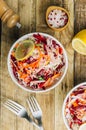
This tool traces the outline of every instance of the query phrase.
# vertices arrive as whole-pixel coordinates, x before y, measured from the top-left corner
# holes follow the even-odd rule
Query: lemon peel
[[[15,55],[16,59],[21,61],[28,58],[28,57],[32,55],[34,48],[34,41],[30,40],[24,40],[24,41],[20,43],[18,47],[16,48]]]

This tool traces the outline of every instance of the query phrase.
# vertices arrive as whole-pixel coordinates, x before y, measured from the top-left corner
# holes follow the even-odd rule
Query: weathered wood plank
[[[15,41],[22,35],[30,32],[34,30],[35,30],[35,19],[33,20],[34,15],[35,13],[34,8],[35,10],[35,4],[33,0],[29,1],[23,0],[25,1],[17,1],[19,0],[13,1],[7,0],[8,5],[16,12],[18,12],[21,18],[20,19],[21,25],[22,23],[22,27],[19,31],[17,28],[9,29],[7,28],[5,24],[3,24],[2,31],[2,43],[1,41],[2,46],[1,49],[3,50],[2,53],[2,62],[1,67],[2,65],[1,80],[1,85],[2,87],[1,92],[4,97],[7,97],[19,102],[19,103],[23,105],[27,108],[29,108],[28,107],[26,103],[26,99],[29,95],[29,93],[24,91],[15,85],[11,79],[8,73],[7,66],[7,56],[10,48],[14,41]],[[3,111],[1,113],[2,127],[0,127],[4,130],[6,129],[7,130],[13,129],[14,130],[23,130],[28,129],[33,130],[33,126],[28,123],[28,122],[23,120],[18,117],[17,117],[12,113],[6,109],[2,106],[1,110]],[[27,3],[27,4],[24,3],[28,2]],[[20,3],[22,4],[19,4]],[[5,124],[7,125],[4,125]]]
[[[14,99],[14,94],[15,96],[14,91],[15,93],[14,89],[15,90],[14,86],[15,86],[11,80],[8,73],[7,68],[7,57],[10,47],[12,44],[12,42],[16,40],[16,39],[15,35],[11,35],[14,34],[15,34],[13,30],[9,30],[6,26],[7,25],[3,24],[2,29],[1,46],[2,44],[1,48],[2,52],[1,53],[1,69],[2,67],[1,74],[1,94],[6,97],[10,97],[10,98]],[[1,116],[2,124],[1,129],[11,129],[16,130],[16,116],[6,109],[2,106],[1,111]],[[17,1],[12,1],[8,0],[5,2],[9,3],[8,5],[15,9],[16,12],[17,10],[17,3],[18,5]],[[10,82],[10,86],[9,84]]]
[[[44,106],[42,107],[46,109],[43,109],[43,121],[45,129],[51,129],[49,128],[54,129],[58,130],[56,129],[59,128],[57,129],[61,128],[61,127],[59,124],[57,128],[57,125],[55,124],[58,124],[56,119],[60,119],[58,118],[62,115],[58,116],[56,114],[55,108],[57,105],[58,99],[55,99],[55,93],[57,93],[53,90],[46,96],[47,95],[42,95],[41,99],[40,96],[36,95],[38,96],[36,96],[39,101],[40,101],[41,106]],[[40,30],[43,32],[45,32],[51,35],[57,37],[55,38],[59,37],[59,33],[57,32],[55,32],[48,27],[46,23],[45,18],[47,8],[51,5],[58,5],[58,1],[53,1],[55,2],[51,1],[46,1],[45,3],[41,4],[42,2],[42,0],[41,0],[39,5],[39,2],[37,6],[38,8],[37,12],[36,10],[37,14],[37,21],[38,19],[37,24],[37,28],[38,32]],[[47,119],[46,117],[47,115]],[[48,118],[48,122],[47,120]]]
[[[61,32],[60,31],[60,36],[56,38],[60,39],[59,40],[63,45],[66,49],[68,57],[68,69],[67,74],[63,82],[63,83],[60,84],[55,90],[55,130],[57,130],[57,127],[60,130],[60,129],[62,130],[62,129],[66,130],[66,128],[63,122],[62,115],[62,109],[63,101],[67,93],[73,86],[73,82],[74,76],[73,78],[74,66],[74,52],[71,45],[71,40],[73,36],[74,30],[74,4],[72,0],[68,1],[69,0],[64,0],[63,3],[62,7],[63,7],[69,11],[70,17],[70,21],[69,25],[66,29]]]
[[[81,1],[83,0],[76,0],[75,9],[75,34],[79,32],[81,30],[86,28],[86,0]],[[75,74],[74,72],[75,80],[75,85],[82,82],[86,81],[86,72],[85,74],[86,66],[86,56],[81,55],[75,52]]]
[[[27,108],[29,114],[31,115],[29,108],[26,102],[26,100],[30,95],[34,95],[37,99],[42,109],[43,113],[43,123],[45,130],[66,130],[66,128],[63,122],[62,117],[62,107],[63,101],[68,91],[73,87],[73,83],[77,84],[78,83],[86,80],[86,74],[84,73],[86,69],[86,56],[82,56],[76,53],[74,54],[74,50],[72,49],[71,42],[72,39],[74,34],[74,5],[73,0],[45,0],[16,0],[6,0],[6,1],[11,8],[20,15],[20,21],[22,25],[21,29],[14,28],[12,29],[7,28],[5,24],[2,25],[1,42],[1,51],[2,49],[1,56],[1,69],[2,67],[1,74],[1,98],[6,97],[10,98],[18,102]],[[69,64],[67,74],[63,82],[57,87],[49,92],[41,94],[30,93],[22,90],[22,89],[16,86],[11,79],[8,73],[7,66],[7,57],[9,50],[11,46],[17,39],[23,35],[32,32],[36,32],[34,31],[40,32],[44,32],[49,34],[53,36],[59,40],[63,45],[65,48],[67,52]],[[47,8],[52,5],[60,5],[68,10],[70,14],[70,22],[68,27],[63,31],[59,32],[55,32],[48,27],[46,23],[45,18]],[[1,122],[2,120],[1,129],[4,130],[28,130],[26,129],[33,130],[38,130],[32,126],[26,121],[22,119],[17,117],[12,113],[6,109],[1,104]],[[83,19],[86,15],[84,11],[85,10],[86,11],[85,7],[85,3],[82,8],[80,5],[80,9],[77,4],[76,2],[76,9],[75,7],[76,14],[75,14],[77,21],[75,21],[75,34],[86,26],[85,18]],[[83,0],[84,1],[86,2],[86,0]],[[79,21],[80,23],[77,22]],[[75,55],[75,60],[74,58]]]
[[[39,102],[40,102],[40,106],[42,107],[43,113],[43,120],[44,128],[48,130],[49,129],[54,129],[55,127],[55,110],[54,112],[55,106],[55,101],[54,94],[54,90],[51,91],[41,95],[36,94],[36,97]],[[54,32],[50,29],[49,28],[46,23],[45,19],[46,15],[46,11],[49,6],[53,4],[51,3],[55,3],[51,1],[47,1],[47,0],[45,2],[42,0],[41,1],[37,0],[36,9],[36,20],[37,18],[36,23],[36,31],[39,32],[45,32],[49,34],[52,34],[53,36]]]

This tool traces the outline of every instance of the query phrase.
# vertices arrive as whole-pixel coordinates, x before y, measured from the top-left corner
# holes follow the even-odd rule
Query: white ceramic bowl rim
[[[66,126],[68,130],[70,130],[70,129],[66,120],[65,117],[64,113],[65,107],[66,102],[70,94],[79,87],[83,85],[86,85],[86,82],[83,82],[77,85],[72,89],[69,91],[65,99],[64,100],[63,106],[62,109],[62,114],[63,120],[65,124],[65,126]]]
[[[21,37],[15,42],[14,43],[11,48],[8,55],[7,62],[8,70],[11,77],[15,84],[21,88],[29,92],[33,92],[37,93],[42,92],[46,92],[54,88],[59,85],[65,76],[68,68],[68,60],[66,52],[63,46],[57,39],[50,35],[45,33],[37,32],[32,32],[34,33],[30,33],[25,35]],[[10,67],[10,62],[9,61],[11,52],[15,45],[17,43],[21,41],[26,39],[34,34],[38,34],[38,33],[46,37],[46,36],[51,38],[57,42],[62,48],[64,53],[65,61],[66,65],[65,63],[65,70],[61,78],[56,84],[49,88],[41,91],[42,90],[36,91],[38,90],[31,90],[27,88],[24,87],[18,83],[14,77],[14,74],[13,76],[12,71]]]

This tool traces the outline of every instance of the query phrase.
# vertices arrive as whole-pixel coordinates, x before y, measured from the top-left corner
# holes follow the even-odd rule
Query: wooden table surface
[[[16,116],[11,112],[7,109],[3,107],[2,102],[3,102],[3,98],[9,98],[25,106],[29,113],[31,114],[28,106],[26,102],[26,100],[30,95],[34,95],[38,101],[41,107],[43,112],[43,116],[42,120],[43,122],[44,130],[67,130],[64,124],[62,117],[62,106],[64,99],[71,88],[75,87],[73,86],[84,81],[86,81],[86,56],[81,55],[73,51],[71,44],[71,41],[74,35],[75,34],[86,27],[86,0],[75,0],[75,2],[72,0],[5,0],[8,4],[14,11],[18,13],[20,17],[20,21],[22,25],[23,26],[19,29],[15,28],[9,29],[5,24],[1,24],[0,36],[1,50],[1,96],[0,100],[1,100],[0,111],[1,117],[0,124],[1,130],[38,130],[35,128],[29,123],[27,121]],[[65,78],[61,84],[57,87],[49,92],[41,94],[30,93],[23,90],[14,84],[9,75],[7,67],[7,58],[9,50],[13,43],[20,37],[25,34],[29,33],[32,32],[42,32],[47,33],[53,36],[59,40],[63,45],[65,48],[67,52],[68,57],[69,65],[66,77]],[[45,16],[46,10],[50,5],[58,5],[62,6],[68,10],[70,14],[70,23],[68,27],[63,31],[59,32],[56,32],[50,29],[47,25],[45,20]]]

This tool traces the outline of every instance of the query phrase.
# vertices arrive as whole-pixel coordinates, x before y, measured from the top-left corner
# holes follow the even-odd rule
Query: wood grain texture
[[[35,128],[25,120],[18,117],[5,108],[2,105],[4,98],[9,98],[25,106],[29,114],[31,115],[31,113],[28,106],[26,102],[26,100],[30,95],[34,95],[38,101],[41,107],[43,112],[43,116],[42,121],[43,119],[44,130],[67,130],[64,124],[62,117],[62,109],[63,101],[65,97],[68,92],[73,86],[74,82],[76,84],[82,81],[86,80],[86,74],[85,76],[84,72],[86,69],[86,57],[80,55],[76,53],[74,54],[74,50],[73,50],[71,45],[71,41],[74,35],[74,1],[72,0],[22,0],[5,0],[8,4],[15,12],[19,14],[22,27],[19,29],[16,28],[10,29],[4,24],[2,24],[1,41],[1,70],[1,101],[2,99],[1,108],[1,130],[38,130]],[[32,32],[36,32],[34,31],[48,33],[56,38],[62,43],[66,50],[67,51],[68,59],[69,64],[67,73],[65,78],[61,84],[57,87],[49,92],[41,94],[30,93],[23,90],[14,84],[9,75],[7,68],[7,58],[9,50],[12,45],[17,39],[23,35]],[[59,5],[65,8],[69,11],[70,17],[70,22],[68,27],[63,31],[59,32],[55,32],[48,27],[45,20],[45,16],[47,8],[52,5]],[[82,19],[82,21],[78,27],[76,21],[75,24],[75,33],[77,33],[82,27],[84,28],[86,24],[85,19]],[[80,20],[78,16],[78,14],[82,12],[78,11],[77,3],[79,2],[76,2],[76,19]],[[83,14],[84,13],[82,13],[81,18]],[[82,0],[81,3],[83,4]]]
[[[76,3],[75,6],[75,34],[79,32],[81,30],[85,28],[86,30],[86,0],[83,0],[83,2],[80,0],[76,0],[75,3]],[[75,52],[75,56],[74,54],[75,60],[75,74],[74,72],[75,78],[75,85],[82,82],[86,81],[86,72],[85,74],[86,66],[86,56],[81,55]]]

